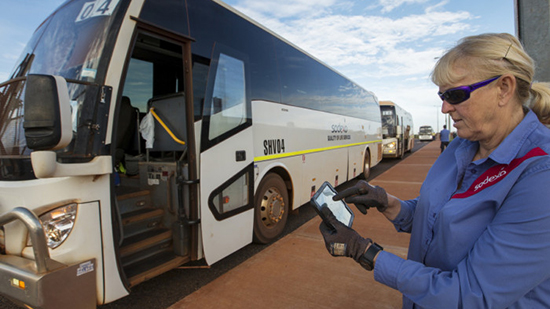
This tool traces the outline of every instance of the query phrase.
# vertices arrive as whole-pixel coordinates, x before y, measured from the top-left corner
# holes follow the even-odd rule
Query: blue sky
[[[437,87],[430,82],[429,75],[436,60],[461,37],[488,32],[504,32],[515,34],[514,13],[514,0],[298,0],[226,0],[227,3],[340,72],[366,89],[374,92],[380,100],[392,100],[413,114],[416,132],[421,125],[443,126],[444,117],[441,113],[441,102],[437,95]],[[9,76],[21,51],[37,26],[65,0],[3,0],[4,9],[0,11],[0,80],[5,81]]]

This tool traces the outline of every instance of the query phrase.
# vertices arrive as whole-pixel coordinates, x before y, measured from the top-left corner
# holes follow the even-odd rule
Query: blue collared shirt
[[[440,141],[443,142],[449,142],[450,140],[450,131],[446,129],[444,129],[440,131]]]
[[[401,211],[393,223],[398,231],[412,233],[407,261],[383,250],[377,258],[374,274],[376,280],[403,293],[403,308],[550,308],[550,155],[550,130],[540,123],[533,112],[529,111],[523,120],[505,140],[487,158],[471,162],[478,148],[478,143],[459,138],[454,139],[433,165],[421,188],[419,198],[401,202]]]

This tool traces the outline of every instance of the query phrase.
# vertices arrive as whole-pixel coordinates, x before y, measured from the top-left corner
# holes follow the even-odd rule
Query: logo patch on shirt
[[[513,160],[508,164],[503,164],[492,167],[485,172],[479,177],[473,183],[468,190],[462,193],[453,195],[452,199],[453,198],[466,198],[478,193],[487,188],[494,185],[499,182],[503,179],[513,170],[526,160],[534,157],[548,155],[545,151],[538,147],[528,152],[525,156]]]

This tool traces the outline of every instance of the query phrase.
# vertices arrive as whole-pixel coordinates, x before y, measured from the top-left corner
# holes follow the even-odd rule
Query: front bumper
[[[17,304],[25,307],[36,308],[96,308],[96,260],[92,259],[71,265],[66,265],[50,258],[41,222],[33,212],[25,208],[19,207],[0,217],[0,227],[15,220],[23,221],[28,230],[32,241],[35,260],[13,255],[0,255],[0,293]]]

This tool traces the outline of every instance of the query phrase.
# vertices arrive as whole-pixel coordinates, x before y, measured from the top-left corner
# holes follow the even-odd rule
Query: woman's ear
[[[503,106],[509,103],[514,97],[516,90],[517,84],[515,76],[510,74],[502,75],[498,82],[497,86],[499,90],[498,96],[499,100],[499,105]]]

